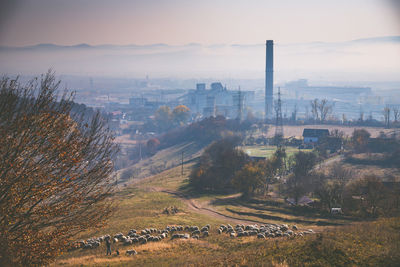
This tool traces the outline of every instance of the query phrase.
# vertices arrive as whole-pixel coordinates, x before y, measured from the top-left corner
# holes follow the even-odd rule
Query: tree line
[[[189,180],[190,184],[194,190],[202,192],[232,193],[241,192],[244,199],[256,197],[266,197],[271,190],[286,198],[291,199],[290,203],[297,205],[304,195],[319,200],[314,202],[313,207],[329,213],[333,207],[341,207],[348,215],[361,216],[395,215],[400,213],[400,190],[399,183],[393,182],[392,184],[373,174],[360,176],[349,168],[344,166],[353,153],[363,153],[367,151],[384,151],[383,163],[392,166],[399,166],[400,144],[398,138],[382,138],[371,139],[368,132],[362,128],[354,131],[350,139],[344,143],[348,151],[345,157],[345,163],[339,162],[327,167],[318,164],[326,157],[320,151],[327,148],[323,143],[312,152],[298,152],[288,158],[283,147],[278,147],[273,156],[266,159],[252,159],[237,146],[242,142],[239,136],[232,136],[214,142],[206,148],[198,163],[192,170]],[[334,131],[332,137],[344,141],[343,134]]]

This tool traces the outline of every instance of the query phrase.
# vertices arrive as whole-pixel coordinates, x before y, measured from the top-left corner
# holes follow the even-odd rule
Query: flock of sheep
[[[113,236],[107,235],[92,238],[75,242],[72,248],[76,249],[80,248],[85,249],[90,249],[99,247],[101,243],[108,239],[115,243],[121,243],[126,246],[134,244],[145,244],[148,242],[158,242],[170,236],[170,240],[177,239],[197,239],[209,236],[210,232],[211,226],[208,224],[203,227],[193,226],[168,226],[164,229],[148,228],[139,231],[132,229],[125,235],[122,233],[118,233]],[[286,224],[281,224],[249,225],[237,224],[234,228],[230,224],[222,225],[217,229],[217,234],[227,234],[232,238],[251,236],[256,236],[263,239],[268,238],[301,236],[314,233],[315,232],[311,229],[300,231],[295,224],[291,227]],[[126,255],[135,255],[138,253],[132,249],[126,251]]]
[[[270,238],[281,237],[301,236],[314,233],[313,229],[309,229],[305,231],[298,231],[298,227],[295,225],[292,226],[292,229],[290,229],[289,225],[285,224],[280,225],[278,224],[268,224],[259,226],[257,225],[249,225],[237,224],[234,228],[229,224],[227,225],[221,225],[218,230],[219,234],[225,233],[229,234],[233,238],[237,237],[250,236],[257,236],[257,238],[262,238],[264,239],[268,237]]]

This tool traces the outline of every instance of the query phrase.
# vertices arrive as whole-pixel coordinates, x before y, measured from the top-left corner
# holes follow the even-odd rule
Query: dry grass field
[[[240,148],[250,156],[257,157],[264,157],[268,158],[274,154],[276,150],[276,146],[260,145],[257,145],[253,146],[243,146]],[[286,147],[285,149],[287,157],[289,157],[295,153],[299,152],[299,149],[295,147]],[[301,151],[306,152],[310,152],[313,150],[309,149],[301,149]]]
[[[400,182],[400,169],[393,166],[386,166],[381,164],[384,163],[376,159],[382,158],[382,154],[368,153],[362,153],[360,154],[356,154],[352,155],[352,162],[345,162],[343,166],[352,170],[354,174],[354,178],[362,177],[368,175],[374,175],[381,178],[385,181],[395,181]]]
[[[117,172],[117,176],[120,183],[129,183],[134,180],[142,179],[175,167],[181,165],[182,159],[182,151],[183,153],[183,160],[185,164],[191,162],[195,158],[200,156],[204,147],[199,145],[194,142],[190,142],[188,143],[182,143],[159,151],[154,155],[152,157],[146,158],[135,164],[126,168],[122,169]],[[125,172],[132,174],[125,178],[123,174]]]
[[[137,180],[126,186],[120,185],[120,190],[113,198],[117,210],[103,228],[81,234],[77,239],[86,238],[121,232],[126,234],[132,228],[139,230],[151,227],[162,229],[169,225],[197,225],[201,227],[207,223],[211,225],[210,236],[194,240],[172,240],[168,238],[156,243],[125,246],[119,243],[112,244],[113,256],[105,256],[105,245],[101,244],[99,248],[84,250],[80,249],[62,254],[52,266],[236,266],[386,266],[395,266],[400,260],[400,222],[399,218],[367,222],[356,222],[344,216],[335,217],[328,214],[322,214],[300,208],[289,207],[279,199],[260,199],[247,202],[242,201],[238,195],[192,195],[189,191],[185,191],[192,163],[185,164],[183,176],[179,166],[144,179]],[[240,223],[246,224],[259,223],[285,223],[291,225],[295,224],[301,229],[314,229],[318,234],[289,238],[259,239],[252,237],[229,238],[227,234],[217,235],[217,228],[222,223]],[[172,206],[178,207],[178,213],[171,215],[163,214],[164,208]],[[133,248],[139,253],[134,256],[126,256],[124,252]],[[116,256],[115,249],[120,251],[121,255]]]

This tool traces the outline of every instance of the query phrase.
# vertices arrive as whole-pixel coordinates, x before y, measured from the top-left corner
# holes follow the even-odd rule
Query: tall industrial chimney
[[[268,120],[272,119],[273,115],[272,113],[273,103],[273,40],[267,40],[266,43],[266,63],[265,84],[265,119]]]

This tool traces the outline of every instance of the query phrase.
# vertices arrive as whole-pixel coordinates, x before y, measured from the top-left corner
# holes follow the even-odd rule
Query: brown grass
[[[148,251],[149,252],[172,248],[174,246],[173,243],[159,242],[154,242],[152,243],[147,243],[143,245],[135,247],[135,248],[137,252],[141,252]]]
[[[175,240],[165,239],[159,242],[142,245],[124,246],[119,243],[112,245],[113,252],[118,248],[121,253],[120,257],[112,256],[105,257],[105,244],[94,250],[80,250],[69,252],[62,256],[51,266],[206,266],[395,266],[400,260],[400,218],[381,220],[377,222],[361,223],[346,226],[334,227],[317,227],[321,234],[291,239],[282,238],[261,240],[255,237],[231,238],[225,234],[219,235],[215,232],[219,224],[228,222],[189,210],[185,204],[176,196],[150,189],[160,187],[176,190],[183,184],[187,183],[187,176],[190,171],[189,166],[185,166],[184,176],[180,176],[180,166],[143,180],[137,184],[125,187],[114,197],[119,204],[119,208],[107,226],[98,230],[85,233],[81,237],[89,237],[120,232],[127,233],[132,227],[138,230],[148,227],[163,228],[168,225],[200,225],[211,224],[210,236],[199,240]],[[223,196],[208,195],[196,199],[200,205],[218,198],[223,202],[211,207],[225,213],[227,207],[237,211],[251,213],[251,218],[259,219],[262,215],[269,215],[280,216],[284,219],[306,219],[312,222],[316,218],[293,214],[278,205],[259,202],[249,203],[245,205],[239,201],[229,203],[230,199]],[[175,215],[168,215],[162,214],[162,210],[169,206],[177,206],[181,212]],[[135,256],[125,256],[125,251],[133,248],[139,253]],[[246,215],[232,214],[236,217],[246,218]],[[308,222],[302,228],[312,228]],[[264,222],[273,222],[265,218]],[[334,221],[329,218],[325,221]]]
[[[64,266],[62,265],[71,266],[93,265],[107,266],[106,265],[112,264],[110,263],[115,264],[127,262],[132,260],[132,257],[127,256],[123,255],[116,257],[118,256],[108,256],[110,257],[95,255],[92,255],[88,256],[74,257],[56,261],[54,264],[50,265],[51,266]]]
[[[400,169],[392,166],[386,166],[370,164],[364,164],[346,163],[346,160],[342,167],[348,168],[354,171],[354,178],[358,178],[363,177],[367,175],[374,175],[378,177],[382,177],[384,181],[389,179],[388,178],[392,179],[395,181],[400,181]],[[351,157],[355,159],[367,162],[373,162],[385,156],[380,153],[362,153],[360,154],[353,154]],[[380,163],[384,163],[383,161]]]

